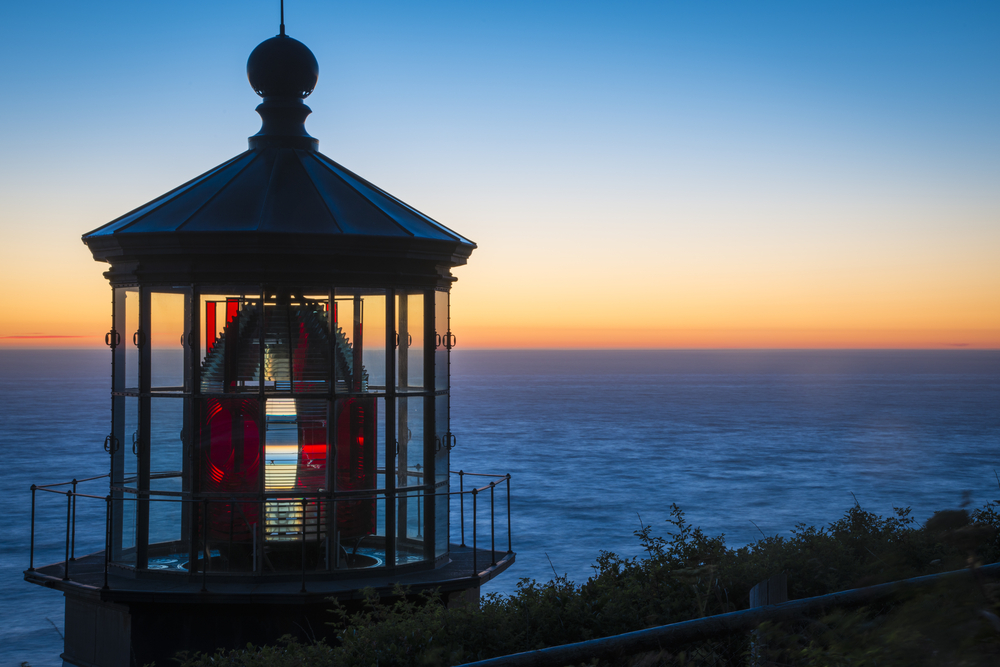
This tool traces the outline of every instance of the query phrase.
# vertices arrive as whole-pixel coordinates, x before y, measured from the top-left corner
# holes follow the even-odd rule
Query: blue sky
[[[624,308],[642,341],[673,326],[688,330],[829,330],[841,321],[860,329],[937,331],[952,325],[1000,343],[1000,313],[988,313],[1000,300],[1000,272],[991,260],[1000,246],[1000,4],[993,2],[679,2],[337,3],[288,1],[287,32],[310,46],[320,62],[320,77],[307,127],[320,141],[320,150],[481,244],[455,292],[496,312],[517,310],[540,327],[585,326],[572,318],[589,300],[614,301],[627,286]],[[143,3],[10,2],[4,11],[8,32],[0,48],[4,150],[0,162],[2,261],[9,281],[40,260],[58,264],[60,281],[72,283],[82,304],[104,300],[100,268],[91,262],[78,236],[244,150],[259,123],[244,66],[253,46],[277,32],[278,2]],[[496,331],[499,324],[484,311],[470,311],[469,326]],[[672,322],[639,312],[650,299],[660,299]],[[789,316],[817,298],[832,315]],[[570,290],[591,296],[566,301]]]

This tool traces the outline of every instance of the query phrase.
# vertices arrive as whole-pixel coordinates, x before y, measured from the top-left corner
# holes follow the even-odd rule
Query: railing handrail
[[[458,471],[448,471],[452,474],[475,476],[492,477],[503,478],[507,476],[507,474],[476,473],[466,472],[462,470]]]
[[[54,483],[38,485],[35,485],[37,489],[47,490],[52,487],[80,484],[79,483],[110,477],[110,473],[106,473],[101,475],[80,479],[76,479],[66,482]]]
[[[505,482],[507,513],[508,553],[512,553],[510,493],[511,474],[502,475],[459,471],[460,487],[457,491],[428,493],[436,484],[426,484],[409,487],[397,487],[392,494],[388,489],[362,489],[349,491],[308,493],[294,490],[269,494],[224,494],[166,491],[150,489],[144,490],[112,485],[109,491],[133,494],[129,497],[100,496],[75,491],[79,483],[109,477],[108,474],[62,483],[31,486],[31,530],[29,571],[35,571],[34,562],[36,507],[36,491],[42,491],[66,497],[66,559],[63,565],[63,581],[70,581],[70,563],[75,560],[76,502],[78,498],[98,500],[105,502],[105,522],[104,589],[108,589],[108,572],[111,561],[112,535],[112,508],[114,504],[126,502],[156,502],[203,503],[206,509],[211,504],[297,502],[302,504],[304,513],[308,504],[317,503],[317,513],[322,503],[337,503],[378,495],[405,498],[407,493],[416,492],[417,503],[422,498],[459,496],[461,500],[459,521],[462,537],[461,547],[465,547],[465,523],[464,496],[471,495],[473,499],[473,529],[472,560],[474,576],[480,576],[478,569],[478,494],[490,490],[489,522],[491,567],[497,564],[495,537],[495,487]],[[497,478],[484,486],[466,490],[461,483],[465,475]],[[304,517],[301,529],[293,533],[304,545],[308,538]],[[303,551],[302,587],[305,591],[306,561]],[[150,473],[161,478],[176,475],[172,471],[168,473]],[[203,548],[208,549],[208,534],[203,537]],[[63,490],[57,487],[72,485],[73,489]],[[207,570],[207,565],[202,573],[203,587]],[[192,574],[199,565],[196,561],[192,566]],[[208,522],[204,522],[203,530],[207,530]],[[319,536],[318,522],[315,535]],[[192,554],[198,549],[192,546]]]

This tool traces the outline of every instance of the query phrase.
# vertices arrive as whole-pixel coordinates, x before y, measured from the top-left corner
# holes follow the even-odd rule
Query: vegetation
[[[627,559],[606,551],[599,554],[592,579],[579,586],[561,576],[546,583],[523,579],[513,596],[486,595],[478,608],[447,608],[433,595],[409,596],[400,590],[394,600],[381,602],[370,592],[363,610],[352,614],[333,602],[330,642],[303,643],[288,637],[277,645],[182,657],[183,667],[448,665],[585,640],[746,608],[751,586],[783,570],[787,574],[790,600],[868,585],[1000,561],[1000,505],[991,502],[979,510],[940,512],[923,526],[917,526],[906,508],[885,519],[856,506],[825,529],[798,525],[789,537],[767,537],[739,549],[726,548],[723,536],[710,537],[688,524],[678,506],[672,506],[669,532],[662,537],[647,526],[636,532],[646,552],[643,557]],[[948,581],[868,607],[832,610],[822,617],[778,625],[764,624],[752,637],[745,633],[649,654],[621,658],[621,665],[746,665],[750,663],[792,665],[1000,665],[1000,587],[971,576],[962,582]]]

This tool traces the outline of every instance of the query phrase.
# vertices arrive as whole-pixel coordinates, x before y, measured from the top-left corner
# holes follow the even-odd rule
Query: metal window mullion
[[[335,411],[337,372],[337,346],[335,313],[336,303],[335,299],[336,291],[332,286],[329,290],[329,309],[328,313],[329,347],[328,387],[326,433],[326,488],[332,498],[336,492],[337,480],[336,469],[337,465]],[[327,570],[335,569],[338,552],[335,556],[334,550],[340,551],[336,533],[336,503],[328,501],[326,508],[326,528],[325,545],[326,561],[325,565]]]
[[[203,468],[200,459],[203,451],[207,457],[207,449],[200,440],[200,427],[202,418],[201,391],[201,368],[202,304],[201,300],[202,292],[200,286],[192,286],[188,300],[185,304],[186,316],[186,323],[189,328],[185,340],[185,374],[188,381],[185,388],[185,416],[188,438],[185,444],[185,454],[182,484],[182,490],[192,493],[203,488],[203,484],[201,476]],[[189,500],[183,502],[182,511],[187,523],[182,533],[188,543],[189,562],[194,565],[189,569],[193,575],[198,569],[198,542],[199,538],[198,521],[199,504]]]
[[[424,386],[436,389],[436,350],[435,343],[436,321],[436,300],[438,292],[432,289],[424,293]],[[424,400],[424,417],[422,445],[423,449],[424,483],[433,488],[435,480],[435,468],[434,464],[436,427],[436,397]],[[431,494],[425,494],[425,501],[423,505],[424,543],[424,560],[433,561],[435,557],[435,535],[434,514],[436,498]]]
[[[139,396],[138,477],[139,496],[136,520],[137,530],[136,569],[144,569],[148,568],[149,526],[149,498],[151,463],[150,465],[151,413],[151,292],[149,286],[140,286],[139,293],[139,385]]]
[[[384,483],[386,491],[385,526],[385,550],[386,566],[391,569],[395,567],[396,559],[396,477],[395,472],[396,450],[396,406],[395,402],[396,390],[396,325],[395,289],[387,289],[385,295],[385,381],[386,385],[385,410],[385,479]]]
[[[125,288],[113,288],[112,329],[117,337],[118,344],[113,347],[112,380],[112,424],[109,481],[111,488],[111,561],[120,561],[122,557],[123,515],[124,504],[122,491],[118,490],[124,483],[124,471],[125,451],[123,445],[126,441],[125,430],[126,396],[116,393],[125,390],[126,376],[126,347],[127,342],[126,321],[126,301]]]
[[[197,355],[192,352],[192,324],[197,318],[197,309],[193,307],[193,293],[191,289],[186,289],[183,294],[184,298],[183,332],[181,340],[183,353],[182,454],[181,492],[191,493],[191,452],[194,440],[193,407],[190,400],[192,385],[192,366]],[[187,537],[190,526],[190,515],[182,505],[181,512],[181,532],[182,540]]]
[[[259,303],[258,358],[259,368],[257,426],[259,451],[258,452],[258,521],[255,527],[256,543],[254,558],[254,574],[263,574],[264,562],[264,545],[266,533],[266,515],[267,509],[264,497],[266,490],[266,438],[267,426],[265,384],[265,346],[266,338],[265,303],[267,295],[266,285],[261,284],[259,288]],[[292,348],[289,342],[290,354]],[[290,383],[290,388],[295,386]]]
[[[409,349],[408,294],[405,289],[398,293],[397,319],[398,323],[396,335],[398,387],[404,389],[404,394],[397,397],[397,442],[397,464],[393,472],[399,486],[407,487],[409,483],[407,472],[408,450],[409,441],[408,402],[405,392],[409,384]],[[404,488],[403,493],[397,496],[397,509],[398,513],[397,528],[398,539],[405,540],[407,536],[408,504],[408,490]]]

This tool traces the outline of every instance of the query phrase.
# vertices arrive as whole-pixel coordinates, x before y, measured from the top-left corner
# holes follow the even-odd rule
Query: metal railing
[[[473,570],[478,573],[477,553],[478,555],[477,510],[478,494],[488,489],[490,494],[490,539],[491,567],[496,566],[495,519],[495,491],[498,481],[490,481],[486,486],[470,489],[473,505],[473,543],[472,547],[473,559]],[[466,493],[464,489],[464,479],[466,475],[478,477],[490,477],[504,480],[505,490],[508,546],[507,553],[512,553],[510,490],[510,474],[502,475],[478,473],[468,473],[461,470],[451,473],[459,475],[460,520],[461,542],[460,546],[465,547],[465,516],[464,501]]]
[[[335,492],[303,493],[293,490],[263,493],[196,493],[149,489],[145,490],[124,486],[111,486],[109,494],[103,496],[78,492],[79,484],[109,478],[108,474],[57,483],[31,486],[31,524],[28,572],[35,572],[37,497],[38,492],[66,496],[65,542],[62,581],[71,581],[71,564],[75,562],[77,507],[78,499],[104,501],[103,589],[109,589],[109,573],[112,565],[130,567],[127,563],[112,560],[112,551],[123,535],[116,535],[113,526],[114,506],[123,507],[127,502],[198,504],[201,512],[191,512],[191,516],[200,521],[200,530],[191,531],[186,547],[192,558],[186,563],[188,575],[202,574],[202,590],[207,590],[207,578],[211,565],[213,540],[217,546],[225,540],[210,536],[211,508],[224,503],[230,520],[228,554],[233,555],[234,523],[238,505],[257,505],[259,516],[263,516],[268,504],[283,503],[300,506],[301,520],[297,532],[283,534],[283,542],[300,543],[302,592],[306,591],[307,567],[307,546],[325,541],[326,551],[322,569],[314,568],[312,572],[329,572],[339,568],[342,545],[336,532],[331,536],[327,528],[336,523],[323,518],[337,515],[338,504],[374,499],[387,502],[409,497],[418,499],[446,498],[451,510],[451,496],[459,496],[459,525],[460,547],[466,548],[466,522],[471,522],[472,575],[480,576],[480,525],[488,520],[480,514],[480,494],[489,492],[489,539],[490,567],[497,566],[497,540],[496,495],[497,487],[502,487],[506,512],[506,523],[507,553],[512,553],[510,476],[459,471],[450,473],[459,476],[459,490],[440,493],[427,493],[434,484],[399,487],[392,491],[382,488]],[[262,573],[267,550],[253,542],[253,573]],[[465,490],[465,476],[492,479],[486,484]],[[152,473],[151,479],[175,477],[176,473]],[[466,496],[471,496],[471,518],[466,513]],[[396,567],[387,554],[382,566]],[[250,573],[245,570],[226,569],[227,573]],[[185,543],[185,539],[178,539],[163,544]],[[255,560],[259,549],[262,556],[260,564]],[[381,526],[395,532],[396,527]],[[430,545],[430,552],[435,553],[435,545]],[[282,573],[294,574],[294,570],[286,570]],[[355,553],[364,537],[355,546]],[[414,540],[418,545],[427,541]]]

